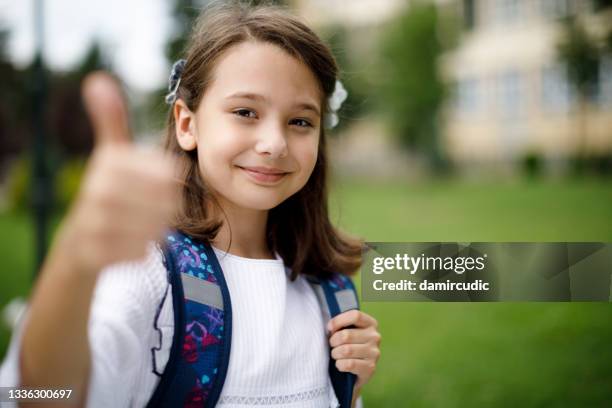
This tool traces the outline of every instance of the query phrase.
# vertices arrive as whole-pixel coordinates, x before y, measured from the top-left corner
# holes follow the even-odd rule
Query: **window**
[[[569,15],[570,9],[569,0],[540,0],[540,6],[542,13],[546,18],[555,20],[560,19]]]
[[[565,66],[561,64],[555,64],[555,65],[544,67],[541,74],[541,101],[543,110],[550,112],[562,113],[566,113],[570,110],[571,96],[571,92],[567,77],[567,70]]]
[[[467,30],[474,28],[476,23],[476,19],[475,0],[463,0],[463,11],[464,25]]]
[[[603,58],[600,63],[600,70],[599,74],[600,80],[598,92],[598,101],[601,106],[612,106],[612,57],[608,56]]]
[[[521,107],[523,102],[522,87],[522,83],[523,81],[519,72],[514,70],[503,72],[499,77],[498,86],[498,106],[500,114],[503,118],[510,119],[518,117],[522,112]]]
[[[504,24],[513,23],[518,21],[520,17],[520,0],[495,0],[493,4],[494,4],[494,10],[495,20],[499,22]]]
[[[480,108],[480,92],[479,81],[475,78],[465,78],[458,81],[457,86],[457,108],[460,114],[464,116],[471,116],[477,113]]]

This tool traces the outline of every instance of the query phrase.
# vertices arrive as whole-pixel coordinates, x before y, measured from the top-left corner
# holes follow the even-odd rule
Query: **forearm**
[[[65,229],[58,237],[43,267],[32,297],[29,315],[23,333],[20,356],[21,387],[69,388],[80,401],[84,401],[90,366],[90,354],[87,330],[91,301],[96,281],[96,274],[77,270],[72,260],[77,249],[74,245],[75,240],[68,239],[67,233],[71,233]]]

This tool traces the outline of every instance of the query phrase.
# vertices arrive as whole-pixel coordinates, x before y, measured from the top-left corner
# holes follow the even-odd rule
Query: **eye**
[[[294,124],[298,123],[298,126],[301,127],[313,127],[313,125],[308,121],[307,120],[298,118],[299,119],[294,119],[289,123]]]
[[[250,118],[256,118],[256,113],[253,111],[249,109],[238,109],[232,112],[232,113],[238,116],[249,119]]]

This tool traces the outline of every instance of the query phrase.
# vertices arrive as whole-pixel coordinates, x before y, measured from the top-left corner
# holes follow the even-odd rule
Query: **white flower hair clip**
[[[336,80],[334,91],[328,100],[329,111],[325,121],[325,127],[329,129],[333,129],[339,122],[338,114],[337,113],[348,96],[348,92],[344,87],[340,80]]]

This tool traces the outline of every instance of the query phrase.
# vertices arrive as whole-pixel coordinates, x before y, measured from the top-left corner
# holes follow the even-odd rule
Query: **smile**
[[[239,168],[249,176],[253,180],[258,183],[263,184],[273,184],[278,182],[284,178],[288,173],[278,169],[271,169],[259,167],[246,167],[236,166]]]

